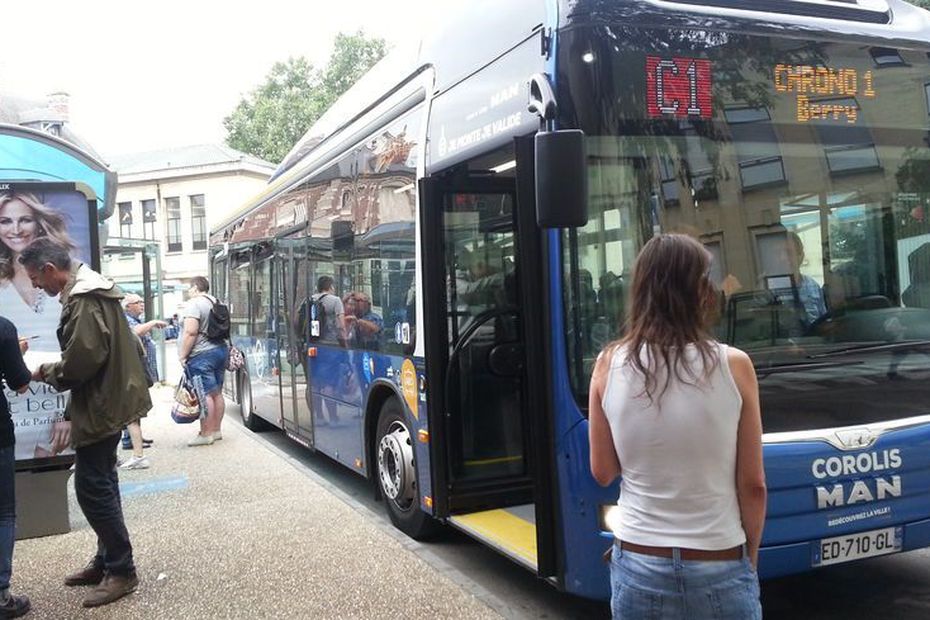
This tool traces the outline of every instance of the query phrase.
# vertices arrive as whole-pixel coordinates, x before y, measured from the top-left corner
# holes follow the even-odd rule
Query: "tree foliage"
[[[227,131],[226,142],[229,146],[272,162],[280,162],[293,146],[336,99],[347,90],[386,53],[387,45],[383,39],[367,37],[362,31],[352,34],[337,34],[333,50],[325,67],[317,69],[304,57],[290,58],[286,61],[275,63],[264,82],[240,100],[233,112],[222,121]]]
[[[930,9],[930,0],[908,0],[908,2],[917,6],[921,7],[925,9]]]

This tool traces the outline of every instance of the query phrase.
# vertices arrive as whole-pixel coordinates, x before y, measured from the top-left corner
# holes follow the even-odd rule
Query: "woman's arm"
[[[598,358],[593,372],[589,390],[589,428],[590,464],[592,475],[600,485],[606,486],[612,483],[621,473],[621,465],[618,458],[609,425],[601,404],[610,365],[610,355],[602,353]]]
[[[742,406],[738,428],[736,474],[737,493],[740,509],[742,525],[747,538],[747,548],[753,567],[757,566],[759,549],[765,518],[767,494],[763,461],[761,416],[758,385],[754,368],[749,356],[740,350],[729,348],[728,355],[730,369],[742,398]]]

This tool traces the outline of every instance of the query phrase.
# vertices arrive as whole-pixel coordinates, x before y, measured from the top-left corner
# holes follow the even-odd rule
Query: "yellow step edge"
[[[520,562],[535,571],[537,568],[536,525],[503,509],[492,510],[450,517],[450,522],[457,527],[478,538]]]

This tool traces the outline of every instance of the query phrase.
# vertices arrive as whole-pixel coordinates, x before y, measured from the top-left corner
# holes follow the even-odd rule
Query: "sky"
[[[158,2],[33,0],[29,3],[12,2],[4,6],[3,51],[0,55],[0,92],[43,100],[47,94],[61,90],[70,94],[70,125],[104,157],[191,144],[222,143],[226,134],[221,122],[244,95],[261,83],[275,62],[303,54],[317,66],[326,64],[336,33],[363,30],[369,35],[383,37],[390,44],[418,36],[430,3],[426,0],[261,0],[250,4],[207,0],[162,0]]]

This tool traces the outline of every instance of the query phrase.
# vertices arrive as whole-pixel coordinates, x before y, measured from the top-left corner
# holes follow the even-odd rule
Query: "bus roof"
[[[900,0],[714,0],[699,3],[695,0],[511,0],[477,0],[444,10],[422,37],[407,39],[371,69],[321,116],[278,166],[265,189],[212,227],[212,234],[225,229],[288,188],[315,167],[325,163],[334,146],[348,138],[348,129],[430,68],[433,72],[432,92],[423,94],[428,99],[445,91],[555,21],[554,8],[558,4],[558,29],[589,23],[621,23],[635,17],[637,21],[659,27],[702,28],[776,34],[783,36],[826,36],[867,38],[887,46],[926,45],[930,38],[930,13]],[[703,15],[699,26],[695,26],[695,14]],[[475,44],[476,33],[480,33],[480,46]]]
[[[212,232],[224,229],[288,187],[310,168],[319,163],[319,157],[326,148],[345,137],[345,130],[428,69],[434,70],[433,91],[424,95],[430,97],[449,88],[530,36],[546,23],[546,0],[512,0],[502,3],[497,0],[476,0],[437,12],[434,22],[425,30],[425,34],[404,41],[369,71],[328,109],[286,156],[270,179],[268,187],[214,226]],[[475,33],[480,33],[481,45],[475,45]],[[487,15],[495,15],[489,22]]]

